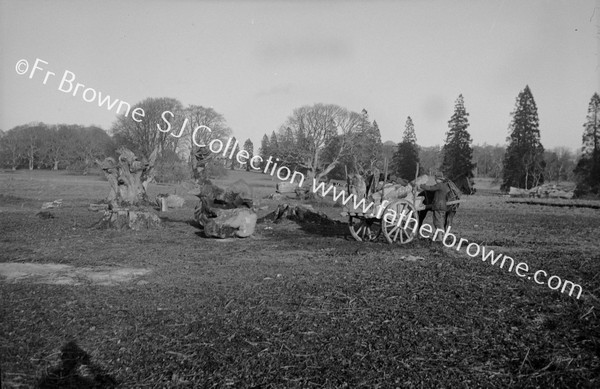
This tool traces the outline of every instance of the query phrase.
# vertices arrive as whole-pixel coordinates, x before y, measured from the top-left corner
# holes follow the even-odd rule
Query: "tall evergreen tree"
[[[277,140],[278,140],[279,148],[283,151],[284,157],[291,151],[295,148],[295,136],[292,129],[289,127],[287,127],[280,129],[280,131]]]
[[[254,146],[252,141],[248,138],[245,142],[243,146],[243,149],[249,154],[249,158],[248,158],[246,163],[245,164],[246,171],[250,171],[250,161],[254,155],[253,156],[254,150]]]
[[[269,156],[271,152],[269,138],[265,133],[261,141],[261,145],[259,149],[259,155],[261,155],[265,160]]]
[[[512,114],[513,118],[509,128],[510,136],[506,139],[509,143],[505,155],[503,165],[503,179],[502,190],[508,190],[511,186],[515,187],[529,189],[544,182],[543,172],[545,167],[544,156],[544,149],[540,141],[539,121],[536,104],[530,89],[527,85],[518,95],[515,109]]]
[[[376,163],[381,160],[382,152],[383,151],[380,131],[375,121],[374,125],[370,122],[367,110],[365,108],[361,111],[359,124],[357,127],[357,131],[351,139],[352,147],[348,149],[347,154],[348,158],[344,158],[350,162],[350,171],[363,172],[375,168]]]
[[[416,138],[413,121],[409,115],[406,121],[405,128],[402,141],[398,145],[396,153],[394,155],[392,162],[393,170],[399,177],[409,181],[414,180],[419,160],[419,148],[416,142]]]
[[[300,131],[296,134],[290,126],[281,126],[277,133],[277,139],[279,150],[277,156],[285,166],[292,170],[296,170],[300,168],[304,156],[303,149],[303,145],[301,148],[300,144],[306,145],[306,140],[302,138],[302,131]]]
[[[382,143],[380,130],[375,119],[368,129],[368,134],[367,138],[370,149],[370,151],[367,155],[368,161],[373,168],[376,164],[382,166],[383,152],[383,143]]]
[[[595,92],[590,101],[583,135],[582,154],[574,171],[577,179],[576,195],[580,196],[589,193],[600,195],[600,96]]]
[[[232,137],[232,145],[235,145],[235,148],[233,152],[233,158],[231,158],[230,165],[230,169],[233,170],[238,163],[236,157],[236,156],[239,151],[239,146],[240,145],[236,144],[236,138],[234,137]]]
[[[271,135],[269,143],[270,145],[270,152],[272,157],[275,158],[279,157],[281,154],[280,146],[278,140],[277,134],[276,134],[274,130]]]
[[[464,176],[469,179],[473,177],[473,170],[475,166],[472,161],[472,157],[473,151],[471,146],[472,140],[467,129],[469,125],[468,120],[469,115],[466,111],[462,94],[460,94],[455,103],[454,113],[449,121],[449,130],[446,134],[446,141],[442,149],[443,156],[441,170],[448,179],[455,181]]]

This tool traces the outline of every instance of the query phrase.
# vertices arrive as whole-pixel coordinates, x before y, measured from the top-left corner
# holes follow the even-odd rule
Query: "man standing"
[[[449,212],[453,215],[447,215],[448,208],[446,202],[447,196],[450,191],[450,188],[445,179],[442,173],[436,173],[435,178],[436,184],[431,186],[427,185],[421,185],[421,190],[431,191],[435,192],[432,207],[434,228],[446,231],[446,228],[450,226],[455,212]]]

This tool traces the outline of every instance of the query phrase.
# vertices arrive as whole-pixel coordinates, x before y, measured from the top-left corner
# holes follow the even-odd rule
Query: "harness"
[[[460,190],[453,181],[449,180],[445,180],[444,182],[448,185],[449,189],[450,189],[446,196],[446,202],[454,201],[456,200],[460,200],[460,196],[462,193]],[[448,205],[447,207],[447,211],[455,211],[459,208],[459,203],[455,203],[457,204]]]

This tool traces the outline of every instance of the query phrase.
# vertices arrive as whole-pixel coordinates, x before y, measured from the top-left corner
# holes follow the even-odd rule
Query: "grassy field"
[[[59,361],[60,348],[71,339],[87,352],[97,367],[125,388],[233,387],[238,388],[353,388],[590,387],[600,387],[600,321],[597,310],[600,287],[600,210],[507,203],[504,197],[489,193],[469,197],[459,208],[452,231],[457,235],[490,248],[582,286],[583,294],[579,300],[466,255],[423,239],[403,246],[352,241],[345,222],[331,225],[299,224],[290,221],[258,224],[253,238],[233,240],[206,239],[191,221],[195,200],[182,185],[152,185],[149,194],[177,193],[187,198],[185,208],[162,214],[164,227],[154,231],[111,231],[92,228],[102,215],[87,210],[87,206],[107,196],[109,184],[96,176],[75,176],[38,171],[0,173],[0,262],[71,265],[75,268],[144,269],[150,272],[129,281],[103,285],[85,279],[77,285],[43,283],[30,278],[0,280],[0,351],[3,388],[30,387]],[[271,176],[234,171],[222,184],[244,177],[253,187],[255,202],[263,215],[275,208],[276,202],[262,198],[275,190]],[[47,219],[36,216],[43,202],[63,199],[63,206]],[[313,201],[314,206],[341,221],[340,209],[325,201]],[[424,259],[415,261],[404,260],[408,255]]]

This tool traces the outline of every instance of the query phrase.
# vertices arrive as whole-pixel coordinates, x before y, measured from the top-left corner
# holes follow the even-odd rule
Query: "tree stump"
[[[149,159],[136,157],[134,153],[123,147],[117,150],[119,156],[117,161],[110,157],[101,162],[96,159],[96,162],[104,172],[111,189],[107,198],[108,208],[104,213],[103,217],[96,225],[101,228],[114,228],[118,229],[129,228],[134,230],[159,227],[160,219],[154,211],[147,195],[147,187],[154,177],[154,167],[158,150],[154,150]]]
[[[96,162],[104,172],[107,179],[110,185],[111,189],[107,199],[109,203],[116,207],[119,206],[128,206],[149,205],[149,203],[146,191],[148,185],[154,177],[154,166],[157,156],[158,149],[155,149],[148,160],[144,157],[140,160],[128,149],[122,147],[117,150],[119,156],[117,162],[111,157],[106,158],[103,162],[96,160]]]
[[[161,226],[161,221],[157,214],[150,210],[145,209],[117,208],[113,208],[104,212],[104,215],[101,220],[97,223],[96,227],[103,229],[130,229],[134,230],[153,229],[157,228]]]
[[[208,175],[206,169],[206,165],[210,162],[213,153],[206,146],[202,146],[195,150],[193,154],[192,164],[193,176],[197,181],[201,182],[208,181]]]

